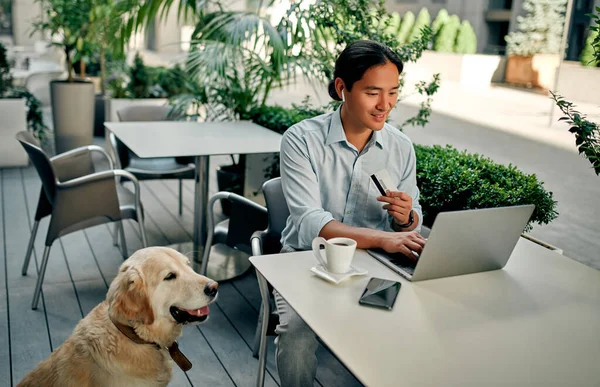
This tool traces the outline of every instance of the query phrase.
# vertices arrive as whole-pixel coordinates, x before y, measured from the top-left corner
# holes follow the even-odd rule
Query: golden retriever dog
[[[27,387],[114,386],[167,386],[171,378],[173,361],[169,349],[174,353],[173,359],[180,358],[175,341],[181,334],[183,324],[204,322],[208,317],[209,309],[208,304],[214,301],[217,295],[218,283],[194,272],[187,257],[172,249],[163,247],[151,247],[137,251],[121,265],[118,275],[111,284],[105,301],[98,305],[83,319],[79,322],[70,338],[66,341],[24,378],[18,386]]]

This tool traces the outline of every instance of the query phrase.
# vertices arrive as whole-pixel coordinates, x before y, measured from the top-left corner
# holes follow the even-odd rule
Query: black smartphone
[[[359,304],[391,310],[394,304],[401,287],[401,283],[394,281],[378,278],[371,278],[359,300]]]

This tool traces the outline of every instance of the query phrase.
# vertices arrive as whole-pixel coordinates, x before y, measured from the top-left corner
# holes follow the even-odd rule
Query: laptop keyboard
[[[410,258],[403,254],[399,253],[388,253],[382,250],[377,249],[376,251],[382,255],[387,256],[389,263],[390,263],[406,272],[411,275],[413,274],[416,266],[416,261]]]

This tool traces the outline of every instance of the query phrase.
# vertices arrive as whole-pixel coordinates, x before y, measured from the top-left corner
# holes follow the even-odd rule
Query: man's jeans
[[[316,351],[318,347],[318,342],[314,333],[307,325],[296,313],[275,289],[273,293],[277,310],[279,317],[279,324],[276,329],[277,336],[275,340],[276,348],[276,357],[277,367],[281,382],[281,387],[312,387],[316,373],[317,367]],[[281,251],[283,253],[296,251],[290,247],[284,246]]]

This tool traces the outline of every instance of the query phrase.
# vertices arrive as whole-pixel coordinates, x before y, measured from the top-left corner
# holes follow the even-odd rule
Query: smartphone
[[[378,278],[371,278],[359,300],[359,304],[364,305],[391,310],[394,304],[401,287],[401,283],[394,281]]]

